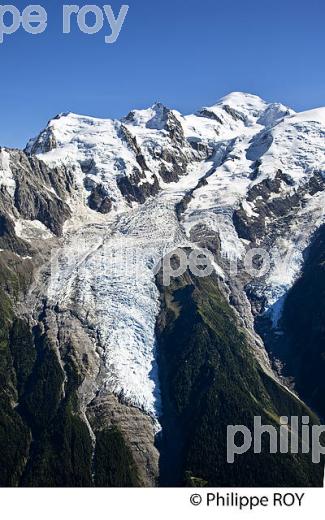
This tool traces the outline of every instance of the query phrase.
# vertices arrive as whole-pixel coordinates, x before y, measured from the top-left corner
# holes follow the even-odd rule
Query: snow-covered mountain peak
[[[252,111],[252,110],[261,112],[267,107],[267,102],[260,97],[256,95],[248,93],[238,91],[234,91],[224,96],[218,100],[215,106],[223,106],[228,105],[239,110],[248,111]]]
[[[293,110],[279,103],[268,103],[257,96],[240,92],[233,92],[222,98],[214,105],[204,107],[197,112],[197,116],[214,121],[215,131],[224,138],[232,138],[239,135],[257,132],[261,130],[259,127],[272,127],[286,117],[295,114]],[[194,116],[188,116],[190,120]]]
[[[155,195],[169,183],[176,183],[185,175],[191,163],[208,159],[217,154],[217,161],[222,160],[228,170],[235,167],[248,187],[254,161],[260,161],[259,174],[253,182],[258,183],[267,178],[273,179],[278,169],[289,170],[288,174],[298,180],[304,177],[315,165],[316,160],[321,164],[323,132],[318,128],[307,132],[307,128],[321,125],[325,118],[323,108],[299,114],[279,103],[268,103],[257,96],[240,92],[233,92],[222,98],[214,105],[202,109],[195,115],[184,116],[158,102],[146,109],[133,111],[122,120],[101,119],[72,113],[63,113],[53,118],[35,140],[30,141],[26,149],[29,154],[36,154],[51,165],[62,164],[72,166],[82,201],[94,211],[123,211],[128,204],[142,203],[149,197]],[[294,128],[298,125],[306,128],[306,138],[299,148],[295,145],[300,130]],[[231,148],[233,152],[226,161],[222,155]],[[313,146],[315,153],[309,153]]]
[[[207,110],[224,119],[227,115],[231,117],[236,121],[240,121],[247,126],[255,123],[257,118],[267,109],[268,104],[258,96],[248,94],[240,92],[233,92],[223,97],[210,107],[204,107],[203,110]]]
[[[150,107],[146,109],[132,110],[122,121],[123,123],[153,130],[161,130],[165,129],[166,122],[169,115],[172,111],[160,102],[156,102]]]

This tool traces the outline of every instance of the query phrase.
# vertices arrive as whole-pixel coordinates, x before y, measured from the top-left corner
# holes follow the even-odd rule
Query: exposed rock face
[[[57,146],[56,138],[52,130],[51,126],[47,127],[36,139],[31,139],[26,148],[25,151],[28,155],[34,155],[41,147],[45,152],[49,152],[56,148]],[[59,114],[56,118],[57,119],[61,118]]]
[[[65,402],[70,399],[73,404],[73,413],[80,417],[78,426],[81,430],[78,435],[82,433],[83,441],[88,447],[88,457],[95,456],[97,440],[103,433],[118,432],[132,460],[133,482],[124,481],[124,485],[153,486],[157,484],[158,474],[158,452],[154,446],[155,426],[152,419],[135,407],[120,403],[113,394],[98,395],[99,381],[102,377],[101,359],[98,354],[98,339],[95,331],[88,328],[87,323],[82,323],[74,313],[45,305],[39,318],[39,332],[45,337],[57,362],[57,370],[61,375],[57,399],[58,399],[57,410],[63,408],[66,421],[69,413],[65,408]],[[91,472],[90,461],[86,460],[78,478],[78,474],[72,474],[70,484],[69,477],[64,477],[69,461],[62,462],[62,477],[52,475],[56,485],[94,485],[98,481],[100,468],[95,465]],[[30,418],[27,424],[30,424],[38,451],[42,451],[44,447],[42,437],[44,429],[42,425],[34,424]],[[38,471],[40,462],[32,457],[28,463],[32,468],[26,468],[24,478],[26,482],[35,478],[33,474]],[[61,447],[53,438],[50,442],[51,449],[55,450]],[[122,462],[118,463],[111,471],[123,470]],[[44,399],[50,399],[53,388],[44,395]],[[40,485],[45,482],[36,480],[35,484]],[[22,395],[22,402],[28,398]],[[106,454],[110,458],[110,451]],[[55,421],[59,418],[55,415]]]
[[[95,398],[90,404],[87,410],[87,414],[92,428],[95,433],[116,428],[120,431],[132,455],[135,467],[137,471],[138,486],[152,487],[158,485],[159,471],[159,453],[155,446],[155,428],[152,419],[136,408],[120,402],[114,395],[107,395],[106,397],[100,398]]]
[[[132,136],[132,135],[125,125],[121,124],[121,135],[130,149],[133,151],[136,156],[136,159],[138,163],[142,170],[143,171],[148,170],[148,168],[146,164],[145,159],[140,148],[137,143],[136,137]]]
[[[112,202],[109,197],[105,189],[102,185],[96,185],[92,190],[91,194],[88,199],[89,207],[94,210],[104,214],[109,213],[112,208]]]
[[[286,228],[290,226],[290,222],[297,214],[302,207],[306,205],[308,198],[313,196],[317,193],[323,192],[325,187],[325,179],[320,171],[313,172],[306,182],[302,186],[296,187],[294,181],[280,170],[278,170],[273,180],[265,179],[251,188],[247,194],[247,198],[245,202],[254,206],[254,215],[248,215],[242,204],[234,213],[234,223],[240,237],[255,243],[262,240],[266,237],[270,238],[267,227],[271,228],[273,222],[277,221],[276,229],[274,231],[277,236],[283,236]],[[277,224],[281,220],[281,225]]]
[[[296,364],[290,359],[297,331],[292,329],[290,296],[281,323],[281,311],[286,296],[302,272],[308,247],[325,218],[324,154],[325,118],[323,109],[299,115],[280,104],[268,104],[255,96],[235,93],[187,117],[158,103],[146,110],[135,110],[121,121],[104,120],[73,114],[60,114],[23,151],[0,148],[0,329],[3,357],[0,364],[1,412],[7,433],[0,436],[0,447],[9,445],[9,460],[1,460],[3,485],[93,486],[216,485],[322,485],[322,467],[311,465],[308,457],[285,457],[278,461],[263,452],[264,467],[272,466],[272,472],[265,472],[253,455],[241,460],[239,473],[224,465],[223,421],[250,426],[254,414],[260,414],[277,427],[280,416],[293,410],[296,415],[309,415],[315,424],[318,419],[285,387],[289,384],[314,407],[308,376],[320,372],[302,356]],[[191,250],[211,252],[213,273],[206,278],[183,272],[175,276],[180,264],[169,264],[171,252],[181,247],[188,262]],[[270,268],[259,277],[246,268],[246,254],[253,248],[263,248],[270,256]],[[284,368],[272,359],[276,334],[286,331],[288,354],[283,356]],[[321,358],[320,333],[311,347],[319,362]],[[217,440],[219,449],[208,454],[205,448]],[[256,257],[251,265],[258,270],[263,261]],[[160,259],[164,258],[163,269],[158,277]],[[169,274],[169,284],[164,285],[164,274]],[[255,324],[263,317],[263,329]],[[232,403],[226,411],[224,402]]]
[[[216,121],[220,124],[222,125],[223,123],[222,119],[216,114],[214,112],[207,109],[203,109],[199,111],[198,115],[199,115],[206,118],[210,118]]]
[[[131,203],[133,202],[144,203],[146,199],[157,194],[159,191],[159,184],[156,175],[152,175],[150,183],[143,180],[147,178],[137,169],[134,170],[133,174],[128,177],[121,177],[117,179],[117,183],[121,193],[127,201]]]
[[[49,169],[46,164],[34,157],[28,157],[25,153],[18,150],[12,150],[2,149],[0,150],[2,164],[6,160],[10,174],[12,186],[1,185],[4,192],[4,197],[1,204],[6,207],[6,212],[13,217],[18,217],[29,221],[37,220],[42,223],[57,236],[61,234],[64,221],[71,216],[70,209],[65,201],[71,192],[73,185],[73,178],[70,172],[65,167]]]

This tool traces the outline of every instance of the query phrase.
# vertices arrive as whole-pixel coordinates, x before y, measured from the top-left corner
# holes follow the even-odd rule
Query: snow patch
[[[11,170],[10,165],[10,156],[9,152],[2,148],[0,148],[0,185],[6,188],[11,197],[14,197],[15,192],[16,188],[16,183]]]
[[[33,242],[35,240],[47,240],[53,238],[54,236],[50,230],[41,222],[37,220],[28,220],[20,219],[15,222],[15,230],[16,236],[20,238],[29,242]]]

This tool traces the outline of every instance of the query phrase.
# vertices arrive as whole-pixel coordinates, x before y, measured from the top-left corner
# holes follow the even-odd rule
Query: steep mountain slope
[[[306,261],[301,275],[290,290],[284,302],[283,311],[276,330],[269,330],[263,318],[260,325],[262,332],[266,331],[265,340],[266,344],[276,358],[280,358],[284,364],[282,372],[293,380],[295,387],[303,399],[324,419],[325,415],[324,398],[324,352],[325,348],[324,327],[325,322],[324,311],[325,283],[324,271],[325,253],[325,229],[323,225],[317,232],[311,245],[306,254]]]
[[[305,457],[279,453],[275,456],[267,451],[267,437],[263,439],[262,453],[258,456],[251,451],[238,458],[235,464],[227,464],[227,424],[243,424],[254,430],[254,416],[260,416],[263,423],[279,428],[280,417],[310,415],[313,423],[315,418],[303,403],[296,399],[285,390],[259,366],[250,349],[247,340],[221,290],[216,277],[197,278],[187,273],[174,281],[168,289],[161,285],[162,303],[157,332],[160,345],[160,356],[162,395],[165,406],[162,417],[163,437],[161,443],[161,482],[165,485],[193,485],[226,486],[233,481],[239,486],[273,486],[276,478],[277,486],[310,486],[320,484],[323,472],[321,467],[310,465],[309,456]]]
[[[278,348],[277,357],[288,365],[282,374],[276,371],[266,349],[273,350],[271,338],[280,334],[282,308],[287,294],[303,270],[305,252],[324,220],[324,138],[325,134],[324,109],[298,114],[280,104],[269,104],[250,94],[234,93],[188,117],[158,104],[146,110],[134,110],[121,121],[103,120],[69,113],[56,116],[37,137],[29,142],[24,152],[6,149],[0,150],[0,256],[5,320],[1,326],[6,363],[2,368],[7,421],[2,428],[14,427],[20,440],[21,452],[13,451],[10,464],[16,470],[11,485],[156,485],[160,474],[163,483],[183,484],[193,477],[215,485],[238,485],[243,482],[243,469],[226,466],[221,472],[212,469],[224,456],[223,449],[212,451],[209,461],[197,446],[215,434],[219,446],[224,445],[226,433],[209,420],[214,408],[219,421],[251,425],[252,416],[259,411],[277,425],[280,414],[315,416],[287,389],[283,375],[296,377],[299,396],[309,395],[301,374],[302,364],[291,367],[289,358]],[[242,459],[252,473],[250,484],[322,485],[321,470],[305,457],[272,458],[268,462],[275,468],[269,480],[261,468],[267,459],[252,457]],[[179,248],[184,251],[208,249],[213,255],[213,281],[179,279],[186,286],[175,296],[175,279],[169,288],[160,284],[160,260]],[[178,467],[170,466],[168,431],[175,420],[183,448],[174,456]],[[270,268],[260,273],[261,262],[255,259],[256,272],[246,266],[247,253],[254,248],[264,249]],[[180,396],[180,403],[171,402],[175,377],[185,392],[195,392],[199,383],[200,400]],[[174,314],[162,323],[165,303],[175,301]],[[220,392],[232,404],[221,418]],[[196,427],[192,430],[188,417],[195,409],[198,416]],[[203,372],[196,382],[187,376],[187,371]],[[239,398],[246,401],[246,412],[242,414],[238,406]],[[263,316],[263,330],[255,324],[259,316]],[[198,409],[207,398],[210,410]],[[247,381],[257,390],[249,396]],[[231,358],[219,363],[227,350]],[[293,333],[290,327],[284,331],[288,339]],[[225,330],[232,325],[229,339]]]

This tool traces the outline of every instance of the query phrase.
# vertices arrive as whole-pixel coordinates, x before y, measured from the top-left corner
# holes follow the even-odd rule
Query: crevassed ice
[[[152,200],[142,206],[121,216],[109,226],[101,225],[93,225],[77,230],[66,236],[64,246],[52,257],[52,272],[49,290],[49,299],[50,303],[76,310],[90,326],[97,331],[102,362],[101,391],[111,391],[155,417],[160,415],[160,394],[155,352],[155,330],[156,320],[159,310],[159,293],[155,283],[155,275],[154,268],[167,251],[187,242],[176,218],[174,209],[166,203]]]

